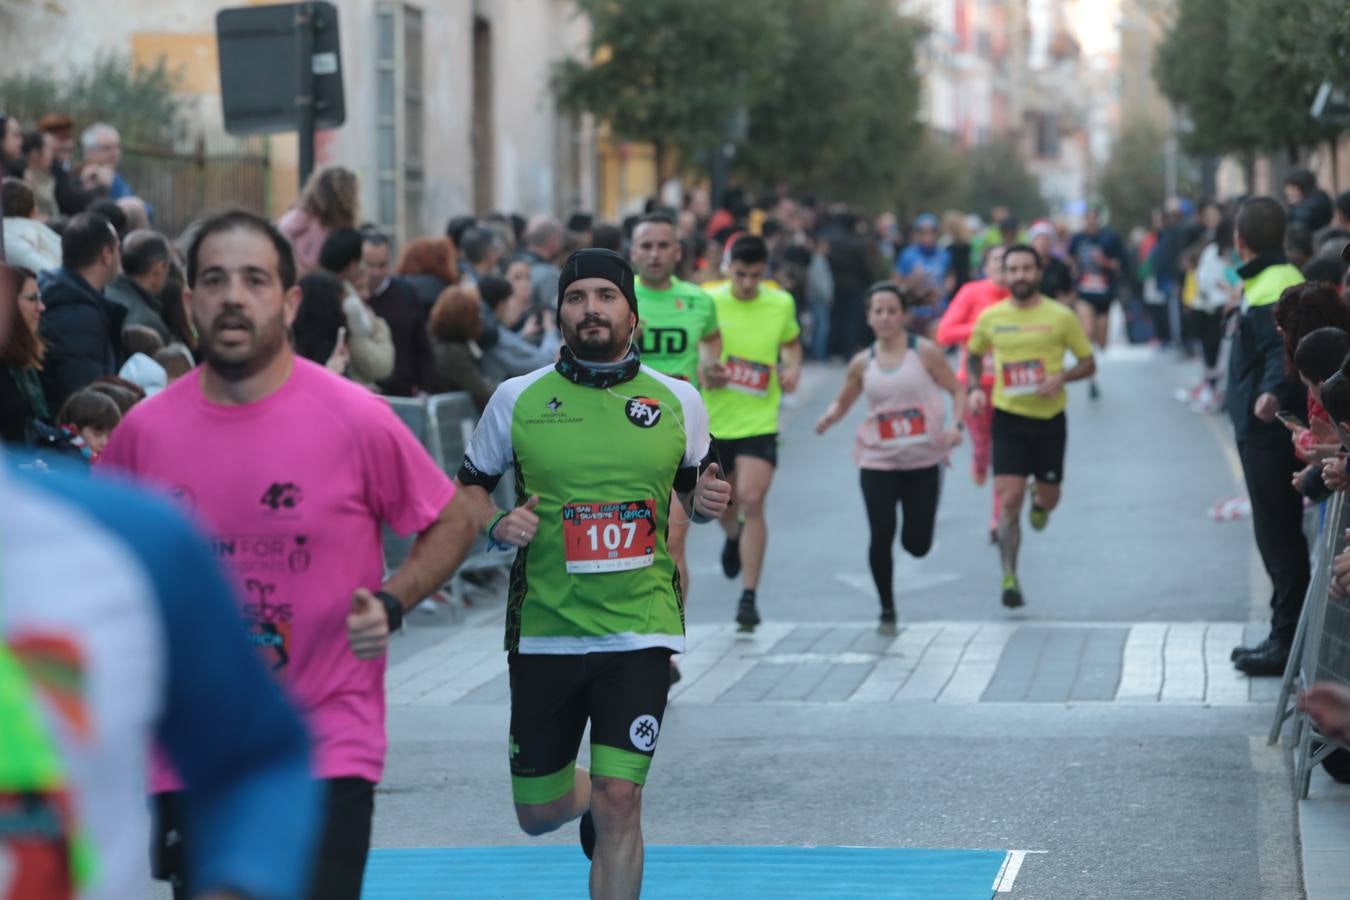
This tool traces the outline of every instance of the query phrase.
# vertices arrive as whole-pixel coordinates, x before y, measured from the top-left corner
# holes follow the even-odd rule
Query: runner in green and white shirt
[[[654,752],[666,703],[670,654],[685,649],[681,585],[665,541],[673,491],[695,521],[710,521],[724,513],[732,492],[710,460],[707,413],[695,387],[642,366],[631,345],[638,317],[633,271],[625,259],[607,250],[587,249],[572,254],[559,278],[559,321],[565,343],[557,364],[505,382],[492,397],[470,443],[457,480],[493,542],[520,548],[513,566],[506,622],[511,694],[510,752],[513,794],[519,824],[528,834],[544,834],[582,816],[582,847],[594,860],[591,878],[592,897],[636,897],[640,891],[643,853],[640,822],[641,790]],[[489,493],[510,469],[522,504],[507,512],[496,510]],[[590,773],[574,764],[588,719],[592,736]]]
[[[698,385],[702,383],[702,373],[716,364],[721,352],[721,339],[713,300],[698,286],[673,277],[683,254],[674,220],[667,214],[658,212],[645,215],[634,228],[630,252],[638,277],[635,288],[640,310],[638,344],[643,364],[659,372]],[[671,519],[667,538],[669,551],[678,569],[686,599],[691,585],[685,551],[689,522],[677,509]],[[673,680],[679,676],[672,670]]]

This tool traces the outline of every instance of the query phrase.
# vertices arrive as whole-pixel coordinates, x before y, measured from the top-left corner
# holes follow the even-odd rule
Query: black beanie
[[[622,256],[610,250],[598,248],[585,248],[573,252],[562,266],[558,281],[557,303],[560,310],[566,290],[575,281],[587,278],[601,278],[612,282],[626,298],[631,310],[636,315],[638,310],[634,272],[629,262]]]

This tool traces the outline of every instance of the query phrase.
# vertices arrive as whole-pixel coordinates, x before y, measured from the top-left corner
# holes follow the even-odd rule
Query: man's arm
[[[1275,325],[1273,314],[1274,308],[1273,304],[1250,308],[1247,312],[1248,324],[1254,337],[1255,348],[1260,358],[1260,375],[1256,391],[1257,397],[1254,413],[1261,421],[1270,422],[1278,410],[1279,401],[1276,393],[1286,380],[1283,341]]]
[[[967,354],[966,364],[967,378],[967,383],[971,389],[978,389],[983,373],[983,356],[982,352],[975,352],[972,346]]]
[[[467,557],[483,527],[478,521],[482,513],[475,498],[466,496],[466,491],[461,486],[430,527],[419,534],[405,560],[383,585],[382,589],[398,598],[406,611],[414,607],[445,584]]]
[[[936,334],[936,342],[945,346],[953,346],[968,341],[971,336],[975,323],[973,293],[971,286],[975,282],[969,282],[958,289],[938,323]]]
[[[799,339],[795,338],[793,340],[781,346],[780,384],[784,392],[791,393],[795,391],[799,383],[803,364],[803,349]]]

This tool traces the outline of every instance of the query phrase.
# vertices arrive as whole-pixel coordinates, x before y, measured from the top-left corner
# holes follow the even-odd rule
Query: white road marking
[[[1164,680],[1163,653],[1168,626],[1164,623],[1147,623],[1133,626],[1128,634],[1124,650],[1121,679],[1114,700],[1119,701],[1157,701],[1161,694]]]
[[[991,888],[998,893],[1008,893],[1012,891],[1014,884],[1027,855],[1032,854],[1045,854],[1049,851],[1037,850],[1009,850]]]
[[[946,686],[937,699],[944,703],[977,703],[994,675],[1006,644],[1019,626],[1009,622],[983,623],[967,646]]]
[[[1251,679],[1235,669],[1229,657],[1233,647],[1242,643],[1245,626],[1239,623],[1211,623],[1207,629],[1204,641],[1204,656],[1206,671],[1206,685],[1205,702],[1216,705],[1236,705],[1249,703],[1249,687]]]
[[[942,625],[935,623],[921,623],[907,626],[873,670],[849,698],[848,703],[866,703],[889,702],[911,676],[929,645],[942,629]]]
[[[728,652],[705,674],[678,695],[684,702],[699,703],[712,703],[723,693],[738,682],[761,661],[763,654],[796,626],[790,623],[768,623],[758,627],[753,634],[738,634]]]
[[[893,591],[896,596],[930,589],[952,583],[959,580],[961,576],[955,573],[927,573],[897,579]],[[847,573],[836,573],[834,578],[841,583],[869,597],[876,598],[876,588],[870,576]]]
[[[947,625],[937,634],[924,652],[918,666],[896,695],[895,699],[900,701],[935,700],[946,687],[968,645],[979,628],[978,623],[961,622]]]
[[[1169,626],[1164,649],[1164,679],[1161,698],[1164,702],[1187,701],[1203,701],[1205,694],[1206,673],[1203,652],[1205,623],[1182,623]]]

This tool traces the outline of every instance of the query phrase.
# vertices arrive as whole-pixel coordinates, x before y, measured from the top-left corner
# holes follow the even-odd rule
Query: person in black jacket
[[[1331,197],[1318,186],[1315,174],[1305,168],[1293,168],[1283,178],[1283,192],[1288,208],[1288,215],[1290,223],[1299,223],[1305,226],[1311,234],[1330,225],[1333,219],[1334,211]]]
[[[1231,344],[1227,401],[1250,500],[1257,547],[1273,587],[1270,637],[1254,648],[1236,647],[1232,655],[1236,668],[1250,675],[1280,675],[1284,671],[1310,577],[1309,552],[1302,528],[1302,497],[1292,488],[1291,480],[1300,467],[1288,431],[1275,416],[1281,409],[1306,415],[1306,388],[1286,367],[1286,350],[1273,313],[1285,289],[1304,282],[1298,270],[1286,262],[1283,254],[1286,220],[1284,209],[1270,196],[1247,199],[1237,214],[1235,244],[1244,265],[1237,271],[1245,286],[1238,327]]]
[[[385,395],[410,397],[427,390],[434,380],[434,365],[429,335],[427,331],[427,311],[410,285],[400,278],[391,274],[390,243],[388,237],[377,230],[364,230],[362,254],[369,285],[369,307],[389,324],[395,352],[394,372],[377,385]]]
[[[58,409],[68,396],[102,376],[114,374],[118,371],[120,336],[127,309],[106,299],[102,290],[121,272],[120,245],[115,229],[105,217],[83,212],[70,220],[62,237],[62,267],[40,274],[41,293],[46,309],[41,322],[42,336],[48,347],[43,379],[50,409]]]

